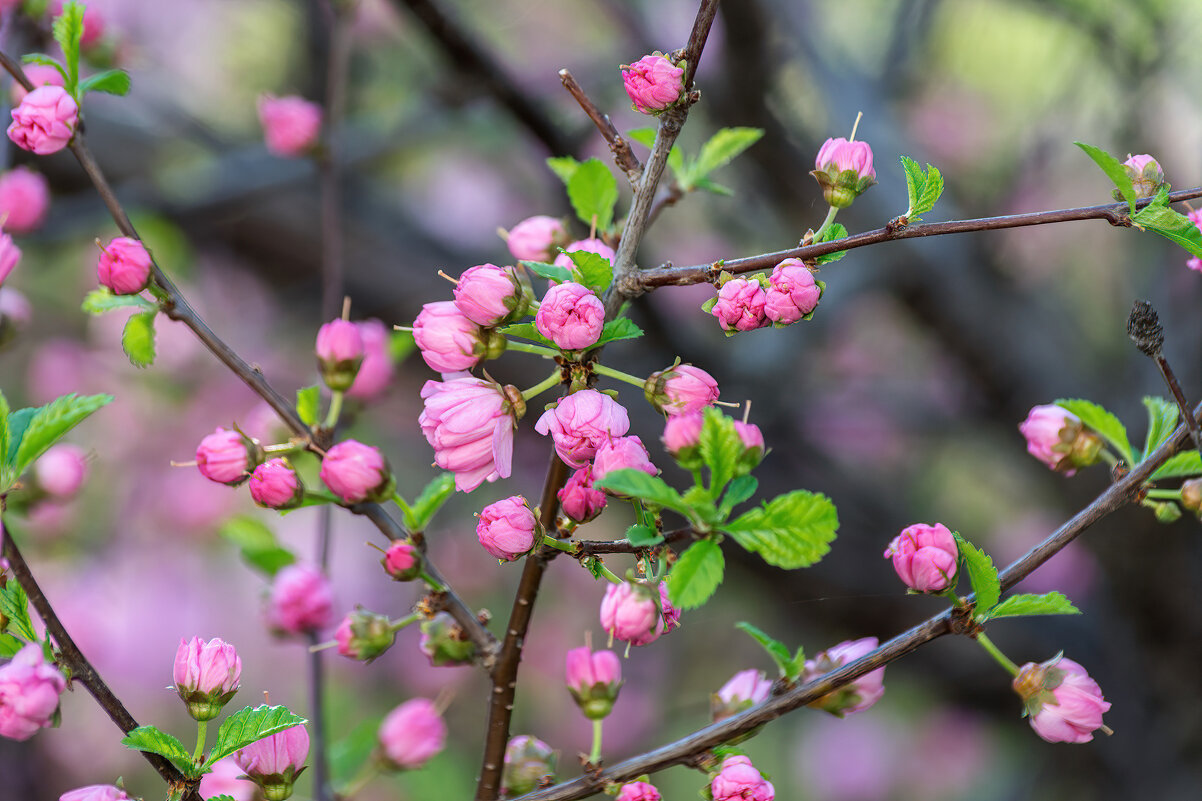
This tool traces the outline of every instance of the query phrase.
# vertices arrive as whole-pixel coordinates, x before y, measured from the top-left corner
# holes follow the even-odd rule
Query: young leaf
[[[709,487],[711,497],[716,498],[733,476],[738,460],[744,449],[742,443],[734,427],[734,420],[711,406],[704,411],[704,420],[698,443],[700,455],[704,464],[709,468],[711,475]]]
[[[80,45],[84,26],[84,5],[70,0],[63,4],[61,12],[54,20],[52,26],[53,37],[60,46],[66,61],[65,90],[75,97],[78,82]]]
[[[9,634],[4,633],[0,633],[0,658],[10,658],[17,654],[27,643]]]
[[[17,581],[11,579],[0,592],[0,614],[9,619],[9,623],[7,629],[28,642],[36,641],[37,637],[28,610],[28,601],[26,593]]]
[[[1131,178],[1128,176],[1123,163],[1105,151],[1092,145],[1078,141],[1074,143],[1086,153],[1103,171],[1111,180],[1128,204],[1131,213],[1135,213],[1135,205],[1137,197]]]
[[[114,95],[123,96],[127,94],[131,85],[130,76],[126,71],[119,69],[111,69],[88,77],[80,83],[79,92],[81,96],[90,91],[97,91]]]
[[[16,445],[15,458],[9,457],[14,469],[14,475],[18,476],[52,445],[71,429],[95,411],[113,400],[111,395],[80,396],[71,394],[56,399],[43,407],[31,410],[21,410],[10,416],[10,455]],[[14,426],[14,420],[27,411],[31,411],[18,439],[18,424]]]
[[[546,164],[561,180],[565,185],[569,182],[579,165],[579,162],[574,158],[570,156],[564,156],[562,157],[553,157],[546,159]]]
[[[678,493],[658,477],[650,476],[640,470],[625,468],[610,472],[599,482],[594,485],[597,489],[607,489],[619,494],[639,499],[651,504],[684,512],[689,508]]]
[[[81,307],[84,312],[94,315],[102,314],[116,309],[133,307],[145,312],[153,311],[157,308],[155,304],[137,295],[114,295],[106,288],[102,287],[91,291],[86,295]]]
[[[750,475],[742,475],[731,481],[722,500],[719,514],[722,520],[726,519],[734,507],[750,499],[758,487],[758,480]]]
[[[680,609],[692,609],[703,605],[713,594],[723,579],[724,569],[724,558],[719,543],[712,539],[704,539],[694,543],[683,552],[667,577],[669,597],[673,604]]]
[[[600,293],[609,287],[613,279],[613,267],[611,261],[600,255],[589,251],[579,250],[567,254],[576,267],[575,276],[581,284]]]
[[[1011,596],[995,607],[989,616],[993,618],[1035,615],[1080,614],[1080,612],[1062,593],[1053,591],[1042,595],[1030,594],[1019,594]]]
[[[823,234],[817,241],[818,243],[837,240],[847,237],[848,233],[847,229],[840,223],[833,223]],[[835,262],[841,259],[846,255],[847,251],[838,251],[826,254],[817,258],[817,264],[821,266],[826,264]]]
[[[1000,583],[998,577],[998,572],[989,556],[963,538],[957,533],[953,533],[976,596],[976,615],[978,620],[988,619],[992,609],[997,605],[1000,594]]]
[[[503,335],[530,340],[543,344],[553,349],[558,349],[554,342],[542,335],[533,323],[519,323],[503,327],[499,330]]]
[[[1057,399],[1054,404],[1076,415],[1087,426],[1096,432],[1118,450],[1120,456],[1131,466],[1137,463],[1124,426],[1114,415],[1102,407],[1089,401],[1080,399]]]
[[[667,164],[675,179],[680,182],[686,173],[685,162],[682,151],[678,145],[674,145],[670,150]],[[657,134],[657,130],[653,128],[640,128],[628,132],[627,137],[649,149],[653,148]]]
[[[239,547],[243,559],[252,567],[272,578],[279,570],[296,562],[296,555],[279,544],[271,528],[257,518],[248,516],[236,516],[223,523],[220,529],[221,536]]]
[[[939,170],[928,163],[925,171],[912,159],[902,154],[900,158],[906,178],[909,206],[905,215],[912,223],[921,220],[921,215],[933,209],[943,190],[943,180]]]
[[[597,158],[591,158],[578,166],[567,183],[567,193],[578,218],[587,226],[595,225],[598,231],[608,230],[613,220],[614,208],[618,198],[618,189],[617,182],[609,168]]]
[[[22,62],[28,64],[36,64],[46,66],[54,67],[62,77],[65,84],[67,77],[67,69],[57,60],[48,55],[40,53],[30,53],[22,56]]]
[[[728,187],[713,181],[708,178],[700,178],[695,181],[693,185],[693,189],[706,191],[719,196],[730,197],[734,196],[734,191]]]
[[[1168,198],[1167,191],[1162,188],[1152,203],[1144,207],[1132,216],[1132,222],[1141,227],[1152,231],[1168,239],[1183,248],[1196,257],[1202,257],[1202,233],[1190,219],[1167,206]]]
[[[1142,455],[1140,461],[1147,458],[1150,453],[1169,436],[1176,427],[1180,415],[1177,405],[1170,400],[1158,397],[1146,396],[1141,400],[1148,411],[1148,429]]]
[[[204,762],[203,767],[208,767],[226,756],[252,743],[276,733],[309,722],[296,715],[285,707],[262,705],[254,708],[244,708],[227,717],[220,726],[216,741]]]
[[[307,426],[314,426],[320,419],[320,389],[318,385],[313,385],[296,390],[296,408],[298,415]]]
[[[127,748],[156,754],[165,758],[178,768],[188,778],[195,778],[201,775],[193,760],[192,755],[177,738],[152,726],[140,726],[130,731],[121,741]]]
[[[9,435],[7,450],[3,454],[3,464],[0,468],[3,478],[0,488],[7,489],[8,485],[20,475],[16,462],[17,453],[29,423],[40,409],[27,407],[9,413],[7,417],[7,427]]]
[[[1155,481],[1173,478],[1184,478],[1202,475],[1202,458],[1197,450],[1191,450],[1178,453],[1171,457],[1150,476],[1149,481]]]
[[[131,315],[127,321],[122,336],[122,347],[130,361],[135,367],[142,368],[152,364],[155,358],[155,331],[154,326],[157,310]]]
[[[682,186],[686,190],[696,185],[699,180],[707,177],[716,170],[724,166],[760,139],[764,133],[762,129],[743,127],[721,128],[703,145],[695,161],[691,164]]]
[[[626,532],[626,536],[631,546],[636,547],[649,547],[658,544],[664,540],[663,536],[652,526],[640,524],[630,525]]]
[[[777,497],[757,508],[751,510],[720,527],[748,550],[759,553],[766,562],[787,569],[808,566],[820,560],[829,550],[829,543],[835,538],[838,526],[836,507],[824,495],[798,490]]]
[[[574,280],[571,271],[566,268],[546,263],[523,260],[520,263],[535,274],[543,278],[560,282],[564,282]]]
[[[424,531],[434,516],[443,505],[454,493],[454,474],[449,472],[443,472],[429,482],[423,489],[411,507],[415,521],[417,531]]]
[[[737,622],[734,627],[746,633],[758,642],[765,650],[778,666],[782,675],[786,675],[792,659],[789,651],[785,645],[768,635],[756,626],[746,622]]]
[[[604,324],[602,332],[597,342],[593,347],[597,347],[610,342],[641,337],[644,332],[633,321],[625,317],[619,317]]]

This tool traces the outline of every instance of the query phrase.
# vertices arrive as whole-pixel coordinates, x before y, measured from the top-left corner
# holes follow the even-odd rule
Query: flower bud
[[[280,510],[296,508],[303,502],[304,494],[303,486],[296,472],[285,458],[277,457],[260,464],[251,474],[248,487],[253,500],[260,506]]]
[[[47,213],[50,201],[50,192],[47,180],[40,174],[21,165],[0,175],[0,217],[4,230],[19,234],[31,233],[41,225]]]
[[[600,482],[611,472],[621,469],[634,469],[653,476],[658,474],[659,470],[651,463],[648,452],[638,436],[631,435],[608,440],[599,447],[593,461],[592,468],[594,481]],[[618,497],[622,497],[618,493],[608,492]]]
[[[766,293],[765,314],[769,320],[778,325],[788,325],[807,318],[815,309],[823,292],[823,287],[814,277],[814,273],[800,259],[790,258],[782,261],[774,268],[769,280],[770,285]]]
[[[864,141],[849,141],[840,137],[828,139],[820,149],[816,158],[816,169],[811,173],[823,188],[824,197],[829,206],[842,209],[850,206],[856,197],[877,182],[871,147]]]
[[[605,321],[604,305],[598,296],[583,285],[573,282],[566,282],[550,287],[543,299],[535,316],[535,326],[539,332],[564,350],[580,350],[595,344],[600,337]]]
[[[322,462],[319,476],[329,489],[345,503],[377,502],[390,498],[393,494],[395,485],[389,464],[378,448],[348,439],[330,448]]]
[[[688,364],[683,365],[677,364],[664,370],[653,373],[649,376],[644,385],[644,393],[647,400],[658,410],[670,416],[680,415],[698,411],[714,403],[719,398],[719,390],[716,382],[710,374],[701,369]]]
[[[1202,478],[1193,478],[1183,482],[1181,486],[1181,505],[1186,509],[1192,512],[1196,515],[1202,514]]]
[[[623,84],[634,108],[641,113],[656,115],[676,103],[684,92],[683,78],[684,74],[683,61],[678,65],[673,63],[657,50],[654,54],[645,56],[633,64],[622,66]]]
[[[149,285],[152,272],[152,260],[149,253],[140,241],[127,237],[117,237],[101,250],[97,266],[98,282],[117,295],[125,295],[138,294]]]
[[[749,669],[735,674],[726,684],[711,696],[711,711],[713,722],[718,722],[761,703],[769,697],[773,684],[761,670]]]
[[[448,612],[439,612],[431,618],[422,622],[419,649],[429,657],[431,665],[436,667],[466,665],[471,663],[476,654],[476,646]]]
[[[542,215],[525,218],[506,233],[506,245],[515,259],[542,262],[547,262],[551,257],[557,244],[566,241],[567,233],[562,220]]]
[[[571,394],[559,400],[555,406],[544,413],[536,423],[535,429],[538,433],[552,436],[557,454],[571,467],[580,468],[595,456],[598,448],[611,438],[624,436],[629,428],[629,418],[626,410],[609,396],[596,390],[586,389]]]
[[[431,369],[441,373],[452,373],[471,369],[483,359],[498,356],[504,349],[504,337],[498,334],[499,339],[487,336],[478,325],[466,317],[451,300],[424,304],[413,325],[413,336],[424,360]]]
[[[620,660],[616,654],[607,650],[592,652],[588,645],[567,651],[565,673],[568,690],[586,717],[592,720],[602,719],[610,713],[622,683]]]
[[[759,279],[753,276],[751,279],[743,278],[732,278],[724,282],[708,311],[719,320],[721,326],[728,336],[737,332],[752,330],[766,326],[770,323],[766,315],[767,296]]]
[[[933,525],[913,524],[902,531],[890,544],[882,556],[892,559],[895,570],[904,583],[912,590],[922,593],[938,593],[952,586],[956,575],[959,557],[958,547],[952,534],[942,523]]]
[[[294,781],[304,770],[309,748],[309,736],[303,723],[252,743],[237,751],[234,758],[250,780],[260,787],[267,801],[284,801],[292,795]]]
[[[398,581],[411,581],[420,575],[422,567],[422,562],[420,553],[414,544],[408,540],[394,540],[380,562],[390,577]]]
[[[44,662],[42,650],[37,643],[26,644],[6,665],[0,667],[0,736],[19,741],[29,740],[39,729],[51,726],[58,711],[60,696],[66,688],[66,680],[56,666]]]
[[[174,662],[174,679],[176,692],[186,705],[191,716],[199,722],[214,719],[238,690],[242,666],[241,660],[232,645],[216,638],[206,642],[197,636],[190,641],[181,640]]]
[[[335,632],[338,653],[349,658],[369,663],[389,649],[395,642],[396,633],[388,616],[373,613],[360,606],[345,617]]]
[[[422,698],[415,698],[401,704],[394,709],[384,718],[378,731],[378,738],[383,756],[390,767],[400,770],[417,769],[432,757],[441,752],[445,744],[447,729],[441,715],[432,701]]]
[[[222,795],[228,795],[236,801],[254,801],[257,794],[257,788],[251,783],[240,778],[243,774],[232,756],[221,759],[212,765],[212,771],[202,777],[198,787],[201,797],[205,799],[210,799]]]
[[[58,499],[70,499],[78,492],[84,481],[87,473],[87,454],[83,449],[71,444],[60,443],[50,447],[34,464],[34,477],[38,487]]]
[[[1029,717],[1030,725],[1040,737],[1049,742],[1085,743],[1092,740],[1094,731],[1103,728],[1102,714],[1110,709],[1111,704],[1105,700],[1099,686],[1078,663],[1058,655],[1043,664],[1028,663],[1022,666],[1013,681],[1013,688],[1024,701],[1024,714]]]
[[[673,607],[668,599],[665,585],[661,582],[656,590],[645,583],[625,581],[620,584],[608,584],[600,609],[600,620],[602,628],[614,638],[639,646],[649,644],[679,624],[679,611]]]
[[[299,634],[319,631],[333,623],[333,597],[332,588],[328,580],[319,568],[313,565],[298,563],[283,568],[275,576],[270,593],[268,615],[269,624],[279,634]]]
[[[699,449],[700,434],[705,420],[701,412],[674,416],[667,418],[661,439],[667,451],[685,470],[699,469],[702,465]]]
[[[870,672],[850,683],[818,699],[810,704],[812,708],[824,710],[840,718],[868,709],[876,703],[884,693],[883,679],[885,671],[883,667]],[[879,643],[878,638],[871,637],[850,641],[845,641],[820,653],[813,659],[806,661],[801,678],[801,683],[807,683],[860,658],[876,649]]]
[[[1156,159],[1147,153],[1128,157],[1123,164],[1127,176],[1131,179],[1137,198],[1143,199],[1153,197],[1166,182],[1164,174]],[[1113,194],[1116,200],[1122,201],[1123,197],[1118,190],[1114,190]]]
[[[756,425],[736,420],[733,426],[744,448],[736,465],[736,474],[741,475],[747,474],[761,462],[765,454],[765,444],[762,432]]]
[[[13,121],[7,129],[7,135],[17,146],[40,155],[48,155],[62,150],[71,141],[78,123],[78,104],[63,87],[51,85],[45,85],[28,92],[11,113]]]
[[[358,325],[346,320],[336,319],[321,326],[316,338],[315,349],[320,372],[324,383],[333,391],[345,392],[353,384],[364,358],[364,346]]]
[[[775,794],[774,788],[753,765],[750,759],[744,756],[729,756],[724,759],[718,772],[711,781],[710,790],[714,801],[773,801]]]
[[[27,78],[34,88],[50,85],[60,87],[64,86],[64,77],[55,66],[36,64],[25,64],[23,69]],[[26,90],[19,82],[13,81],[10,94],[11,102],[13,106],[19,105],[30,90]]]
[[[297,96],[276,97],[269,94],[259,96],[257,104],[258,116],[263,129],[267,148],[273,154],[282,157],[294,157],[304,155],[315,147],[319,138],[322,121],[322,107]]]
[[[468,268],[461,276],[453,292],[457,309],[472,322],[484,327],[494,327],[520,319],[526,315],[532,298],[532,292],[527,281],[519,278],[513,267],[499,267],[490,263]]]
[[[0,233],[0,285],[4,282],[18,264],[22,254],[20,248],[16,245],[8,234]]]
[[[588,522],[597,517],[607,504],[606,493],[593,488],[592,464],[587,464],[575,471],[557,495],[564,513],[568,518],[579,523]]]
[[[203,438],[198,446],[196,453],[197,466],[202,475],[212,481],[235,487],[248,479],[251,470],[257,466],[261,457],[261,452],[255,443],[238,431],[218,427],[214,433]]]
[[[1027,417],[1019,426],[1020,431],[1026,439],[1028,452],[1053,470],[1068,476],[1073,476],[1078,468],[1089,466],[1099,461],[1102,445],[1100,438],[1086,427],[1076,415],[1056,405],[1043,405],[1032,408]]]
[[[570,270],[574,268],[574,263],[568,254],[579,251],[591,252],[601,256],[612,263],[616,255],[614,250],[599,239],[591,238],[583,240],[579,240],[571,243],[554,260],[553,265]]]
[[[554,781],[557,753],[546,743],[532,736],[520,735],[512,738],[506,746],[502,776],[502,794],[511,797],[525,794]]]
[[[499,560],[513,561],[530,552],[538,542],[539,524],[523,496],[512,496],[486,506],[480,513],[476,531],[479,542],[487,551]]]
[[[346,392],[347,396],[365,401],[374,400],[384,393],[394,377],[394,368],[392,356],[390,351],[391,337],[389,329],[379,319],[370,319],[356,322],[364,347],[364,357],[352,384]]]
[[[646,781],[635,781],[623,784],[616,796],[615,801],[662,801],[662,796],[656,787]]]
[[[60,796],[59,801],[129,801],[130,797],[119,787],[107,785],[94,785],[82,787],[64,793]]]

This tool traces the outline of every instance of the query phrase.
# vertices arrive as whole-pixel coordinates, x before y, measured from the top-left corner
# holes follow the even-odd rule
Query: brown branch
[[[715,282],[722,271],[738,274],[770,269],[786,258],[813,259],[826,254],[877,244],[881,242],[931,236],[1021,227],[1082,220],[1102,219],[1117,227],[1129,227],[1131,223],[1126,202],[1102,205],[909,226],[900,224],[896,220],[881,228],[833,241],[753,256],[698,265],[676,267],[664,266],[640,272],[635,279],[634,294],[664,286]],[[1177,202],[1202,196],[1202,188],[1193,188],[1169,193],[1170,201]],[[1141,208],[1152,201],[1146,199],[1139,202]]]
[[[612,123],[609,115],[602,113],[567,68],[560,70],[558,74],[564,87],[569,92],[592,121],[608,144],[617,166],[624,171],[632,187],[636,186],[643,171],[643,166],[632,150],[629,143],[617,130]]]
[[[628,539],[609,541],[593,541],[581,540],[574,543],[577,551],[572,555],[582,557],[612,554],[634,554],[646,552],[663,545],[669,545],[693,538],[696,533],[690,528],[682,528],[664,534],[663,542],[653,546],[633,546]]]

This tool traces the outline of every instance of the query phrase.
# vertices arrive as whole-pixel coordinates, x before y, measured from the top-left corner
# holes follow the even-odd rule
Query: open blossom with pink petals
[[[786,259],[775,267],[770,278],[770,286],[766,292],[765,315],[774,322],[781,325],[796,323],[815,310],[823,291],[817,282],[812,271],[799,259]]]
[[[508,477],[511,472],[514,428],[525,407],[516,388],[504,387],[493,381],[468,377],[462,377],[443,382],[427,381],[420,392],[426,406],[418,419],[422,432],[435,451],[435,463],[441,468],[455,473],[456,490],[470,492],[482,483]]]
[[[29,740],[39,729],[50,726],[59,705],[59,698],[66,688],[66,680],[57,667],[44,661],[41,646],[32,642],[24,646],[9,662],[0,668],[0,736],[19,741]]]
[[[657,114],[677,102],[684,91],[683,79],[684,69],[670,61],[667,57],[659,53],[645,56],[634,63],[623,67],[622,72],[624,87],[635,109],[644,114]]]
[[[137,294],[148,286],[152,273],[153,263],[151,257],[142,242],[129,237],[116,237],[107,246],[103,246],[97,264],[97,274],[99,283],[118,295]]]
[[[570,519],[579,523],[588,522],[595,518],[607,506],[607,498],[604,492],[593,487],[592,464],[587,464],[574,472],[563,488],[558,491],[557,495],[564,513]]]
[[[431,369],[444,374],[468,370],[474,367],[485,355],[487,348],[481,328],[465,316],[453,301],[426,303],[413,323],[413,336],[424,360]]]
[[[378,739],[383,753],[389,764],[398,769],[417,769],[443,749],[447,734],[446,725],[434,702],[423,698],[416,698],[400,704],[385,717],[378,731]]]
[[[1013,681],[1013,687],[1023,700],[1031,726],[1040,737],[1049,742],[1085,743],[1092,740],[1094,731],[1104,728],[1101,716],[1112,707],[1104,698],[1099,686],[1081,665],[1065,657],[1058,657],[1041,664],[1029,663],[1022,666]]]
[[[567,254],[578,251],[584,251],[598,254],[612,263],[615,256],[615,251],[601,240],[594,238],[589,238],[571,243],[555,259],[553,265],[571,270],[575,264]]]
[[[752,330],[769,325],[765,310],[767,297],[762,285],[758,279],[735,278],[725,282],[719,290],[716,300],[710,309],[710,313],[718,319],[724,331],[729,333]]]
[[[680,415],[698,411],[714,403],[720,395],[716,380],[707,372],[690,364],[677,364],[663,370],[652,373],[644,384],[644,394],[648,401],[657,409],[668,415]]]
[[[529,552],[534,548],[538,538],[538,521],[522,496],[512,496],[487,506],[480,512],[476,532],[480,545],[493,556],[504,561],[513,561]]]
[[[52,154],[66,147],[74,135],[78,122],[78,104],[63,87],[51,85],[46,85],[37,88],[25,95],[18,106],[11,111],[13,121],[7,129],[7,135],[17,146],[40,155]]]
[[[45,218],[50,202],[50,192],[48,182],[44,176],[23,166],[19,166],[0,175],[0,219],[5,230],[20,234],[29,233],[37,229]]]
[[[814,701],[810,706],[827,711],[840,717],[866,710],[875,704],[884,694],[884,667],[867,673],[849,684]],[[834,646],[806,661],[801,679],[803,683],[811,681],[860,658],[875,650],[879,643],[877,638],[869,637],[851,641],[845,641]]]
[[[299,96],[276,97],[266,93],[257,100],[257,111],[264,133],[266,145],[270,152],[280,157],[293,157],[303,155],[317,144],[322,122],[322,107]]]
[[[638,781],[634,781],[623,785],[614,801],[662,801],[662,796],[656,787],[648,782]]]
[[[773,801],[775,794],[774,788],[753,765],[750,759],[744,756],[730,756],[724,760],[718,773],[711,781],[711,792],[714,801]]]
[[[129,801],[130,797],[122,790],[114,785],[92,785],[78,788],[64,793],[60,796],[59,801]]]
[[[538,215],[524,219],[507,232],[506,243],[514,259],[542,262],[549,261],[556,243],[566,240],[567,233],[562,220],[544,215]]]
[[[904,529],[890,544],[884,553],[884,558],[890,558],[898,575],[907,586],[918,592],[940,592],[951,586],[956,575],[959,556],[957,544],[951,532],[942,524],[915,524]]]
[[[629,428],[629,419],[626,410],[609,396],[596,390],[589,389],[576,392],[560,400],[557,405],[543,414],[536,423],[535,429],[538,433],[552,436],[557,453],[564,462],[574,468],[579,468],[595,456],[598,448],[611,438],[625,435]]]
[[[565,282],[551,287],[545,295],[535,316],[535,326],[539,332],[564,350],[580,350],[595,344],[601,335],[605,320],[604,304],[596,294],[583,285],[573,282]]]

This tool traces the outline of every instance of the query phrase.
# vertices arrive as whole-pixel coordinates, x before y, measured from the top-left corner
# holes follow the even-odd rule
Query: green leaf
[[[817,241],[819,243],[837,240],[848,237],[848,231],[841,223],[833,223],[823,234]],[[835,262],[843,258],[847,254],[846,250],[829,253],[818,257],[816,262],[819,266]]]
[[[106,288],[102,287],[91,291],[86,295],[81,307],[84,312],[94,315],[98,315],[118,309],[131,307],[147,312],[157,310],[157,305],[137,295],[114,295]]]
[[[726,519],[734,507],[750,499],[758,487],[758,480],[749,474],[738,477],[731,481],[722,500],[719,514],[722,520]]]
[[[348,734],[336,740],[331,744],[329,753],[330,771],[337,798],[350,798],[349,790],[353,790],[351,785],[375,750],[378,743],[378,731],[382,720],[376,716],[360,723]]]
[[[532,272],[540,277],[559,282],[565,282],[573,280],[572,272],[566,268],[547,263],[523,260],[520,263]]]
[[[233,797],[227,794],[223,794],[215,796],[211,796],[207,801],[237,801]]]
[[[928,163],[925,171],[912,159],[902,154],[900,158],[906,178],[909,206],[905,215],[912,223],[921,220],[921,215],[932,210],[943,192],[943,180],[939,170]]]
[[[305,424],[309,426],[316,425],[320,419],[320,389],[318,385],[312,385],[296,391],[296,408],[298,415]]]
[[[6,464],[9,450],[10,433],[9,428],[9,421],[10,409],[7,400],[2,391],[0,391],[0,475],[4,472],[2,468]],[[6,490],[5,482],[0,477],[0,491]]]
[[[711,475],[709,487],[711,498],[716,498],[733,476],[739,459],[743,453],[744,447],[735,429],[733,419],[712,407],[706,407],[704,414],[704,420],[698,442],[700,455],[704,464],[709,468]]]
[[[829,550],[829,543],[834,540],[839,525],[835,507],[825,495],[798,490],[777,497],[723,525],[721,529],[729,533],[747,550],[759,553],[766,562],[787,569],[808,566],[820,560]]]
[[[564,156],[562,157],[551,157],[546,159],[546,164],[560,179],[566,186],[579,166],[579,162],[574,158],[570,156]]]
[[[140,368],[150,365],[155,360],[155,332],[154,325],[157,311],[134,314],[127,320],[122,337],[122,348],[134,366]]]
[[[583,285],[600,293],[609,287],[613,279],[613,267],[611,261],[600,255],[586,250],[578,250],[567,254],[574,264],[576,268],[574,277]]]
[[[699,179],[705,178],[718,169],[724,166],[760,139],[764,133],[763,129],[745,127],[721,128],[703,145],[696,159],[690,166],[681,187],[687,190],[696,185]]]
[[[658,544],[663,541],[663,537],[656,528],[648,525],[638,524],[634,524],[629,527],[626,532],[626,537],[632,547],[649,547]]]
[[[643,335],[643,330],[627,317],[619,317],[604,324],[603,330],[596,344],[592,348],[614,341],[637,338]]]
[[[997,570],[989,556],[955,532],[955,539],[976,596],[975,612],[977,619],[982,620],[989,618],[992,609],[997,605],[1001,590]]]
[[[40,407],[27,407],[8,414],[7,425],[9,433],[9,440],[7,450],[4,454],[4,466],[12,470],[12,478],[16,478],[20,474],[16,469],[16,458],[18,450],[29,424],[35,415],[40,411]]]
[[[724,569],[724,558],[719,543],[712,539],[696,541],[681,554],[667,577],[669,597],[673,604],[680,609],[692,609],[703,605],[712,596],[723,579]]]
[[[734,195],[734,191],[728,187],[713,181],[708,178],[700,178],[694,184],[692,189],[706,191],[719,196],[730,197]]]
[[[28,64],[36,64],[54,67],[62,77],[65,83],[68,76],[65,66],[56,59],[48,55],[40,53],[32,53],[23,55],[22,62]]]
[[[625,496],[636,498],[657,506],[683,511],[688,508],[681,496],[672,488],[659,478],[631,468],[625,468],[608,473],[601,481],[594,483],[596,489],[606,489]]]
[[[613,220],[614,208],[618,198],[618,187],[617,182],[609,168],[597,158],[591,158],[579,165],[567,182],[567,191],[569,199],[579,219],[587,226],[595,226],[598,231],[607,231]]]
[[[558,349],[558,346],[552,341],[541,334],[533,323],[519,323],[506,326],[499,329],[500,333],[506,336],[510,336],[534,341],[547,346],[553,349]]]
[[[1190,219],[1167,206],[1168,198],[1167,191],[1162,187],[1153,202],[1141,209],[1131,217],[1132,222],[1141,227],[1152,231],[1168,239],[1183,248],[1196,257],[1202,257],[1202,233]]]
[[[786,675],[789,667],[793,660],[787,647],[781,642],[776,640],[757,627],[747,622],[737,622],[735,627],[749,635],[761,645],[778,666],[782,675]]]
[[[298,725],[307,724],[307,720],[296,715],[283,706],[268,706],[262,705],[254,708],[244,708],[230,715],[220,726],[216,741],[204,762],[204,767],[208,767],[221,759],[250,744],[271,735]]]
[[[160,755],[172,763],[188,778],[200,777],[201,772],[193,762],[192,755],[177,738],[152,726],[140,726],[130,731],[120,742],[128,748]]]
[[[669,152],[667,164],[675,179],[680,182],[686,172],[684,156],[679,146],[674,145]],[[627,136],[631,139],[641,144],[649,149],[653,148],[657,134],[657,130],[653,128],[643,128],[630,131]]]
[[[1074,143],[1086,153],[1102,170],[1109,177],[1128,204],[1131,213],[1135,213],[1135,205],[1137,198],[1134,186],[1124,167],[1123,163],[1105,151],[1092,145],[1078,141]]]
[[[1171,457],[1150,476],[1149,480],[1154,481],[1173,478],[1184,478],[1202,475],[1202,459],[1197,450],[1191,450],[1178,453]]]
[[[256,517],[241,515],[229,519],[221,525],[220,535],[240,548],[242,558],[251,566],[269,577],[273,577],[281,569],[296,562],[296,557],[292,552],[280,545],[272,529]]]
[[[33,411],[24,428],[15,454],[14,475],[19,475],[52,445],[71,429],[95,411],[113,400],[111,395],[80,396],[71,394],[56,399],[50,403]],[[13,419],[27,410],[21,410],[10,417],[10,430],[15,437],[17,427],[13,425]],[[10,440],[10,454],[16,442]]]
[[[424,531],[438,511],[453,494],[455,490],[455,477],[453,473],[443,472],[429,482],[423,489],[411,507],[415,521],[417,531]]]
[[[19,652],[27,643],[9,634],[4,633],[0,633],[0,658],[10,658]]]
[[[28,609],[28,597],[18,582],[11,579],[0,592],[0,612],[9,619],[8,630],[27,641],[32,642],[38,640]]]
[[[994,608],[990,616],[993,618],[1036,615],[1080,614],[1080,612],[1062,593],[1053,591],[1042,595],[1032,594],[1019,594],[1011,596]]]
[[[84,26],[84,5],[70,0],[63,5],[61,13],[54,20],[52,26],[53,37],[60,46],[65,58],[66,66],[65,89],[75,97],[78,81],[78,70],[80,47]]]
[[[79,91],[81,96],[87,92],[96,91],[119,96],[123,96],[128,93],[131,85],[130,76],[126,71],[119,69],[111,69],[88,77],[80,83]]]
[[[1137,463],[1124,426],[1114,415],[1102,407],[1087,400],[1079,399],[1057,399],[1054,404],[1076,415],[1086,425],[1110,443],[1126,461],[1130,467]]]
[[[1140,462],[1144,459],[1171,434],[1176,427],[1180,416],[1179,410],[1176,404],[1170,400],[1158,397],[1146,396],[1141,400],[1148,411],[1148,428],[1142,456]]]

